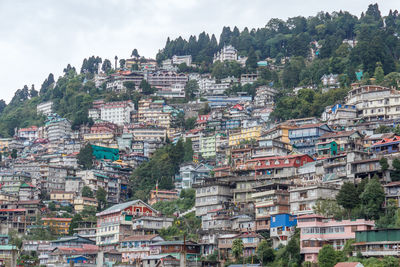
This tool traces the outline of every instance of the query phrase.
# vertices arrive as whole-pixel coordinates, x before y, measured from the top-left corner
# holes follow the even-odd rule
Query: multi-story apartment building
[[[312,155],[316,153],[316,145],[318,138],[319,138],[326,133],[333,131],[327,124],[321,123],[317,124],[305,124],[293,129],[289,129],[289,136],[290,142],[294,148],[300,152],[305,154]]]
[[[180,56],[174,55],[172,58],[172,64],[177,65],[183,64],[183,63],[187,65],[187,66],[191,66],[192,62],[192,56],[190,55],[184,55]]]
[[[356,256],[358,252],[365,257],[373,257],[382,258],[386,256],[391,256],[398,257],[399,253],[400,243],[400,229],[373,229],[367,230],[363,229],[357,230],[355,233],[355,241],[352,245],[354,246],[353,256]]]
[[[49,102],[44,102],[38,105],[37,106],[37,114],[39,114],[41,113],[46,116],[51,114],[52,112],[53,114],[53,102],[51,101],[47,101]]]
[[[240,129],[240,131],[231,133],[229,135],[229,146],[235,146],[240,144],[241,142],[255,140],[255,141],[259,140],[261,133],[261,126],[255,126],[253,127]]]
[[[279,214],[273,215],[271,216],[270,231],[270,236],[273,242],[273,248],[276,249],[281,245],[282,245],[286,246],[291,238],[295,232],[296,224],[297,226],[297,221],[296,216],[286,213],[281,213],[283,214]]]
[[[391,119],[396,119],[400,118],[400,94],[397,90],[375,85],[365,85],[367,86],[356,87],[349,92],[346,98],[346,104],[351,105],[355,105],[357,109],[357,117],[362,118],[367,121],[371,121]]]
[[[201,95],[212,96],[217,96],[224,95],[226,90],[228,90],[231,86],[232,85],[228,82],[223,82],[217,83],[215,79],[205,78],[203,78],[198,81],[199,89],[198,93]]]
[[[171,87],[157,91],[156,94],[158,96],[165,98],[185,98],[185,85],[183,84],[172,84]]]
[[[270,105],[272,105],[274,102],[275,96],[277,92],[276,90],[267,86],[261,86],[257,88],[256,89],[256,94],[253,101],[253,105],[257,107],[264,107]]]
[[[152,141],[163,142],[166,140],[167,134],[166,128],[162,127],[152,126],[145,126],[141,127],[136,127],[130,130],[130,131],[133,135],[134,140],[137,141]]]
[[[322,199],[335,199],[335,198],[339,191],[338,187],[334,185],[311,185],[313,186],[296,187],[289,189],[290,197],[290,210],[291,214],[296,215],[300,215],[311,214],[314,212],[312,207],[316,206],[317,200]]]
[[[374,221],[369,221],[364,219],[350,220],[342,220],[338,221],[318,215],[312,214],[310,215],[304,215],[297,218],[297,226],[300,230],[300,253],[304,255],[305,261],[314,262],[318,262],[318,251],[326,244],[330,244],[337,250],[342,250],[347,240],[354,239],[356,236],[356,231],[371,230],[375,225]]]
[[[189,163],[187,164],[183,164],[180,168],[179,173],[180,171],[179,178],[179,185],[176,187],[184,189],[191,188],[192,188],[192,185],[200,182],[209,177],[209,175],[212,169],[212,167],[202,163],[198,164]]]
[[[153,101],[149,99],[144,99],[139,101],[138,116],[138,122],[144,124],[162,127],[169,129],[171,122],[171,116],[170,112],[164,112],[164,106],[165,104],[163,100],[157,100]]]
[[[257,192],[251,194],[255,209],[256,231],[264,231],[270,229],[271,220],[271,216],[274,215],[284,213],[289,213],[289,198],[288,185],[276,183],[267,182],[265,183],[254,187]]]
[[[179,198],[178,193],[178,191],[161,190],[155,189],[157,190],[151,190],[150,192],[150,196],[148,202],[151,205],[153,205],[158,202],[162,202],[175,200]]]
[[[158,71],[160,72],[148,73],[147,76],[147,80],[150,85],[157,88],[168,88],[175,84],[181,84],[185,85],[188,81],[188,77],[186,74],[182,73],[171,72],[165,71]]]
[[[62,141],[62,140],[71,138],[72,133],[70,121],[65,118],[62,118],[57,115],[55,116],[49,117],[45,124],[46,136],[50,143],[56,143]]]
[[[43,225],[49,227],[51,230],[52,231],[58,235],[67,235],[69,231],[69,227],[72,220],[72,218],[42,218]]]
[[[100,246],[104,250],[108,250],[115,249],[119,246],[120,242],[130,235],[133,226],[132,219],[147,216],[158,216],[158,212],[146,203],[140,200],[131,201],[115,205],[101,212],[96,214],[97,220],[96,245]]]
[[[232,200],[232,194],[231,187],[230,183],[220,181],[212,180],[207,180],[202,183],[194,185],[193,186],[196,190],[196,199],[195,204],[196,212],[196,216],[202,216],[207,214],[211,210],[220,209],[224,208],[226,204]]]
[[[215,158],[216,154],[216,136],[214,133],[213,135],[207,136],[200,135],[200,149],[199,151],[203,158]]]
[[[37,139],[38,137],[38,127],[36,126],[29,126],[31,127],[23,128],[19,129],[18,132],[18,137],[21,138],[31,140]]]
[[[121,92],[125,92],[126,88],[124,84],[126,82],[132,82],[134,83],[136,88],[138,88],[142,80],[145,79],[145,75],[143,72],[137,71],[131,72],[133,71],[121,71],[111,75],[107,82],[106,87],[107,90],[119,93]]]
[[[238,57],[237,51],[233,46],[229,45],[227,46],[225,45],[221,50],[214,55],[214,57],[213,62],[220,61],[222,62],[227,61],[237,61]]]
[[[115,101],[101,104],[99,108],[93,108],[89,110],[89,117],[95,119],[99,119],[113,123],[117,125],[122,125],[130,122],[131,118],[131,113],[134,109],[134,105],[132,101]]]

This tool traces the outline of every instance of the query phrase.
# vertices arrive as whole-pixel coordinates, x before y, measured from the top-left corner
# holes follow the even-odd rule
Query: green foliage
[[[203,108],[199,111],[199,115],[208,115],[206,114],[210,113],[211,109],[208,103],[206,103],[208,102],[204,103]]]
[[[329,91],[325,93],[318,91],[317,92],[311,89],[304,89],[300,90],[298,94],[294,96],[292,95],[287,95],[283,92],[277,96],[277,100],[275,109],[271,114],[271,119],[286,120],[296,118],[300,118],[314,116],[320,116],[324,110],[325,106],[332,105],[343,100],[347,93],[348,89],[337,88]]]
[[[197,119],[196,117],[192,117],[185,120],[185,130],[190,130],[195,128]]]
[[[381,168],[383,172],[387,170],[388,170],[389,166],[388,162],[386,158],[381,158],[379,161]]]
[[[337,201],[329,199],[317,199],[316,204],[313,208],[314,213],[322,215],[327,217],[342,218],[345,212],[344,212],[343,208],[339,205]]]
[[[196,217],[195,212],[191,212],[183,216],[178,218],[174,220],[173,225],[165,229],[165,228],[160,230],[160,235],[166,240],[173,240],[176,238],[182,239],[185,235],[187,240],[192,240],[196,241],[198,239],[198,235],[197,230],[201,228],[201,219]]]
[[[394,158],[392,162],[393,169],[390,173],[390,178],[391,176],[392,181],[400,181],[400,160],[398,158]]]
[[[139,199],[146,200],[151,189],[153,189],[158,180],[160,189],[166,189],[168,190],[173,188],[174,176],[179,170],[179,165],[184,162],[185,152],[187,157],[191,156],[191,150],[186,149],[181,138],[176,145],[172,144],[168,144],[156,151],[151,159],[147,162],[142,163],[139,167],[135,169],[131,177],[131,182],[130,184],[134,199]]]
[[[384,190],[379,181],[377,177],[373,177],[368,183],[365,188],[364,192],[360,195],[361,203],[364,213],[366,218],[375,220],[379,218],[382,213],[383,209],[383,205],[385,198]]]
[[[85,185],[84,187],[83,185],[82,192],[82,197],[86,197],[93,198],[93,191],[89,188],[91,187],[89,187]]]
[[[257,253],[257,257],[262,264],[265,264],[269,262],[273,262],[275,258],[275,254],[273,249],[271,248],[266,240],[262,240],[264,241],[261,241],[257,248],[256,253]]]
[[[191,162],[193,160],[193,156],[194,152],[193,149],[192,140],[189,138],[185,140],[184,147],[184,155],[183,162]]]
[[[144,95],[149,95],[154,93],[154,91],[155,91],[147,81],[143,79],[140,84],[139,87]]]
[[[242,239],[234,239],[232,245],[232,254],[236,261],[239,261],[243,254],[244,246]]]
[[[180,198],[172,201],[160,201],[153,205],[153,208],[161,212],[162,214],[170,216],[174,214],[175,213],[182,213],[194,207],[195,199],[195,191],[196,190],[192,189],[181,190]]]
[[[281,248],[277,251],[275,256],[275,260],[272,266],[299,266],[301,265],[302,259],[300,253],[300,230],[296,229],[295,233],[289,241],[287,246]]]
[[[189,80],[185,86],[185,98],[187,101],[194,100],[195,98],[196,93],[198,93],[199,87],[199,86],[196,80]]]
[[[73,235],[74,233],[74,229],[78,227],[78,223],[82,221],[83,220],[81,215],[78,213],[73,216],[70,224],[68,233],[69,235]]]
[[[360,204],[360,200],[355,186],[354,183],[346,182],[342,185],[342,186],[339,192],[336,197],[336,200],[339,205],[348,210],[348,211],[350,215],[351,210]]]
[[[100,187],[99,187],[96,192],[96,198],[98,202],[98,211],[101,211],[106,208],[107,204],[107,193],[104,188]]]
[[[8,234],[9,236],[9,242],[10,244],[15,246],[19,249],[21,249],[23,241],[23,239],[19,236],[17,231],[13,230],[9,230]]]
[[[87,143],[84,147],[81,148],[79,153],[77,156],[77,160],[79,165],[81,165],[83,169],[91,169],[93,166],[93,150],[91,145],[89,144],[91,143]]]
[[[324,245],[318,254],[318,265],[321,267],[332,267],[338,262],[337,257],[336,251],[334,249],[331,245]]]

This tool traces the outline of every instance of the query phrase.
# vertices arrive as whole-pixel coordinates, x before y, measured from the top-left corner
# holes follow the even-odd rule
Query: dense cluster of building
[[[163,67],[159,69],[154,61],[139,62],[138,58],[125,60],[126,69],[109,74],[99,73],[94,78],[96,85],[117,93],[126,92],[126,81],[134,84],[133,90],[140,91],[140,84],[144,79],[157,90],[153,96],[166,99],[185,97],[185,86],[189,80],[196,80],[200,88],[195,94],[203,99],[185,104],[143,97],[136,106],[132,101],[108,101],[101,99],[94,101],[88,113],[93,123],[72,129],[70,121],[54,113],[54,103],[50,101],[37,105],[37,112],[47,116],[45,124],[39,127],[34,125],[16,130],[14,138],[0,138],[0,147],[3,156],[0,174],[0,262],[15,262],[18,254],[36,251],[41,264],[52,266],[59,264],[91,265],[120,262],[133,266],[199,266],[200,257],[218,253],[218,261],[232,259],[232,247],[234,239],[242,239],[244,246],[243,257],[254,256],[259,243],[269,235],[274,248],[288,244],[296,228],[300,229],[300,249],[305,261],[316,262],[319,250],[326,244],[331,244],[336,249],[341,249],[348,239],[356,239],[354,247],[365,256],[397,255],[400,244],[400,229],[376,230],[374,220],[336,220],[315,214],[314,208],[319,200],[334,199],[343,183],[349,181],[357,183],[376,174],[382,177],[387,200],[400,198],[400,182],[391,182],[390,172],[381,169],[380,159],[386,158],[390,169],[394,158],[398,157],[400,137],[392,133],[380,134],[374,132],[379,125],[394,127],[400,123],[400,93],[392,89],[373,85],[361,86],[355,83],[342,103],[327,107],[320,118],[313,117],[276,122],[270,120],[277,91],[269,86],[258,86],[254,98],[240,93],[236,97],[226,96],[225,92],[235,84],[254,83],[258,77],[257,73],[227,78],[217,81],[209,75],[177,73],[177,65],[192,65],[192,56],[175,56],[162,62]],[[136,167],[151,158],[155,151],[169,141],[175,143],[180,139],[191,140],[194,153],[192,161],[183,163],[174,178],[175,190],[151,190],[147,202],[129,199],[129,178]],[[196,191],[195,206],[191,210],[201,221],[197,243],[193,240],[164,241],[159,232],[173,225],[174,218],[166,217],[151,206],[157,202],[177,200],[181,190],[191,188]],[[65,207],[75,213],[99,207],[99,201],[95,196],[99,190],[105,190],[107,207],[96,214],[97,221],[79,221],[71,234],[72,217],[65,217]],[[60,238],[53,240],[24,240],[21,251],[9,243],[9,235],[14,232],[28,235],[47,228]],[[92,147],[94,162],[92,169],[84,169],[78,164],[77,155],[88,143]],[[232,46],[226,46],[214,56],[214,61],[243,61]],[[338,87],[337,75],[324,75],[321,80],[328,91]],[[175,122],[183,114],[186,119],[196,117],[194,129],[185,130],[183,125]],[[82,195],[83,187],[88,187],[93,193],[92,197]],[[205,104],[209,105],[209,112],[201,112]]]

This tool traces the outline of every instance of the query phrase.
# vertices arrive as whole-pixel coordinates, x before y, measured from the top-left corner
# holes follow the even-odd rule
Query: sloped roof
[[[154,212],[159,212],[153,208],[152,207],[141,200],[134,200],[127,202],[118,204],[111,207],[101,212],[96,214],[96,216],[99,216],[114,213],[119,212],[133,205],[140,204],[144,205],[150,209]]]

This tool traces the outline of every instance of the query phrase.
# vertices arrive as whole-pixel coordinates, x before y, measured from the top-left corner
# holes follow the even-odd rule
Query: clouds
[[[57,77],[62,74],[62,69],[69,63],[79,69],[84,57],[94,55],[111,59],[116,55],[120,58],[128,57],[133,48],[137,48],[141,55],[152,57],[163,47],[168,36],[174,38],[181,36],[187,38],[192,34],[198,34],[203,31],[216,34],[217,40],[223,26],[237,26],[241,29],[246,26],[250,28],[263,27],[273,16],[284,19],[298,15],[307,16],[314,15],[321,10],[330,12],[342,9],[358,15],[367,9],[368,2],[361,0],[346,1],[342,0],[332,1],[310,0],[301,1],[293,0],[280,1],[262,0],[243,1],[235,0],[111,0],[76,0],[54,1],[48,0],[26,1],[1,0],[0,5],[0,81],[0,97],[9,101],[17,89],[34,83],[37,89],[51,71]],[[387,14],[389,9],[399,9],[398,0],[377,1],[383,14]]]

